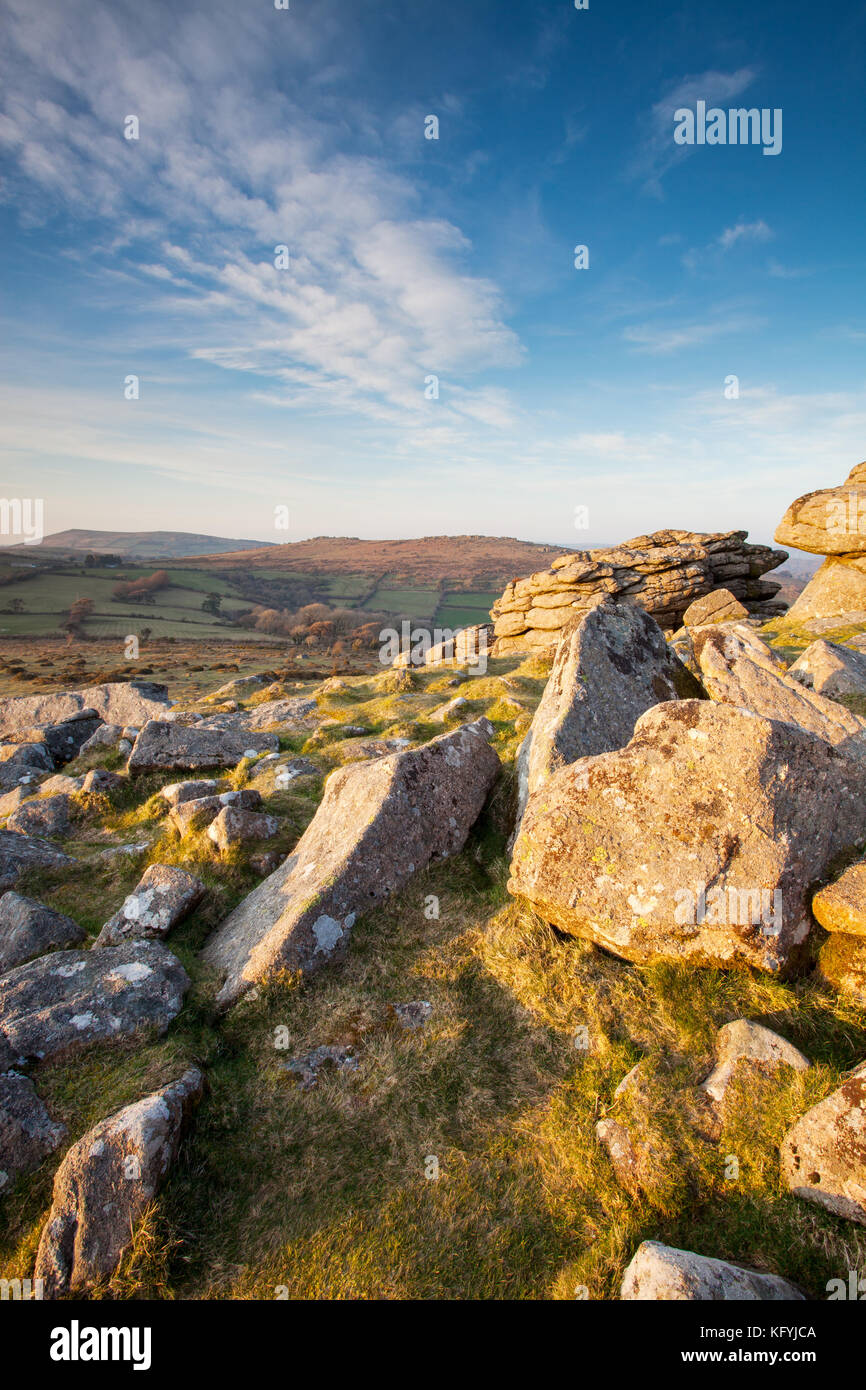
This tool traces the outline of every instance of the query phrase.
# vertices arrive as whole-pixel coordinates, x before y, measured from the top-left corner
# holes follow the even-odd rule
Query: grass
[[[206,1068],[209,1090],[173,1173],[150,1207],[115,1278],[96,1295],[117,1298],[296,1298],[531,1299],[616,1298],[623,1271],[641,1240],[650,1238],[782,1274],[822,1299],[827,1280],[866,1267],[866,1231],[791,1196],[779,1181],[778,1144],[791,1123],[866,1055],[866,1017],[809,976],[785,983],[747,970],[727,972],[665,964],[637,968],[555,930],[507,893],[505,845],[513,786],[511,759],[550,667],[540,659],[492,661],[485,677],[462,679],[459,671],[412,673],[407,691],[391,672],[355,679],[319,700],[322,713],[339,721],[324,739],[295,735],[286,745],[327,769],[339,762],[340,723],[361,723],[379,735],[410,727],[418,738],[441,732],[428,714],[457,693],[492,718],[505,772],[461,855],[418,875],[403,893],[357,922],[348,959],[309,980],[279,978],[223,1018],[213,1010],[215,984],[198,955],[209,932],[256,882],[247,851],[221,858],[202,834],[183,844],[168,827],[158,785],[177,776],[143,778],[108,797],[90,798],[77,813],[72,851],[92,857],[72,875],[33,874],[23,888],[97,931],[150,862],[181,862],[203,877],[209,889],[200,907],[168,939],[194,982],[184,1009],[163,1038],[141,1038],[34,1068],[36,1089],[74,1140],[105,1115],[179,1075],[191,1062]],[[719,1133],[701,1127],[697,1087],[711,1068],[715,1031],[738,1016],[755,1019],[780,1032],[813,1059],[812,1070],[743,1085]],[[5,1196],[0,1251],[3,1277],[27,1276],[47,1211],[59,1152]],[[651,1153],[637,1187],[622,1187],[595,1135],[595,1123],[606,1114],[637,1125]],[[312,779],[276,793],[261,774],[267,809],[281,816],[280,849],[290,849],[314,813],[322,783]],[[301,1091],[281,1064],[326,1042],[353,1046],[359,1066],[355,1072],[323,1072],[315,1090]],[[422,999],[433,1005],[429,1023],[414,1032],[395,1027],[390,1005]],[[148,841],[137,861],[92,858],[109,835],[113,842]],[[613,1102],[618,1081],[640,1060],[640,1093]],[[259,786],[255,766],[239,769],[239,779]]]

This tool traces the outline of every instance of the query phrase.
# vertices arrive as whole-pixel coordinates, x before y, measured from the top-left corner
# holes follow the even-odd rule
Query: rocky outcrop
[[[9,890],[0,899],[0,975],[33,958],[52,950],[78,946],[85,938],[85,932],[74,920],[28,897]]]
[[[656,621],[635,604],[600,598],[584,616],[573,620],[562,633],[551,674],[529,729],[519,749],[516,762],[518,828],[528,797],[554,772],[580,758],[621,748],[630,740],[638,717],[656,704],[681,698],[700,698],[703,693],[697,681],[669,647]]]
[[[108,1041],[151,1028],[163,1034],[180,1009],[190,981],[179,961],[163,944],[153,941],[137,941],[105,951],[60,951],[34,959],[0,977],[0,1052],[4,1044],[21,1064],[79,1050],[91,1044]]]
[[[803,1301],[805,1296],[796,1286],[777,1276],[756,1271],[724,1261],[667,1246],[655,1241],[646,1241],[641,1244],[626,1271],[621,1288],[621,1300],[630,1301]]]
[[[279,749],[278,735],[238,729],[205,728],[202,722],[192,725],[152,720],[145,724],[136,740],[128,761],[128,768],[131,772],[220,767],[234,767],[244,757]]]
[[[54,762],[45,743],[28,743],[18,744],[9,743],[0,746],[0,791],[7,792],[19,786],[38,782],[41,776],[48,772],[54,772]]]
[[[0,1074],[0,1196],[19,1173],[32,1171],[58,1146],[66,1132],[64,1125],[53,1122],[30,1080],[14,1070]]]
[[[1,830],[0,835],[0,891],[12,888],[23,872],[30,868],[57,868],[74,864],[74,860],[46,841],[8,830]]]
[[[0,737],[41,726],[52,726],[81,716],[84,711],[93,711],[106,723],[142,725],[148,719],[157,718],[170,707],[166,686],[144,681],[124,683],[110,683],[75,691],[64,691],[47,694],[0,698]]]
[[[136,888],[126,898],[121,908],[103,927],[94,944],[94,948],[113,947],[134,939],[152,940],[164,938],[171,929],[197,906],[205,891],[204,885],[198,878],[184,870],[169,865],[153,864],[148,867]]]
[[[312,728],[317,721],[318,707],[314,698],[300,696],[263,702],[251,708],[235,713],[214,714],[204,717],[199,727],[230,732],[258,732],[271,729],[285,729],[294,730]]]
[[[510,892],[528,899],[547,921],[632,961],[668,959],[727,965],[744,962],[772,972],[795,965],[811,928],[810,887],[838,852],[861,841],[866,833],[866,786],[862,764],[842,755],[827,742],[788,724],[757,717],[748,711],[705,701],[688,700],[658,705],[640,717],[627,748],[578,761],[556,773],[529,798],[511,864]]]
[[[817,632],[846,624],[866,622],[866,463],[853,468],[842,486],[818,490],[801,496],[789,507],[775,533],[775,540],[827,558],[788,611],[785,619]]]
[[[778,1072],[786,1066],[802,1072],[811,1066],[809,1059],[784,1038],[759,1024],[740,1018],[725,1025],[717,1033],[715,1043],[716,1066],[701,1088],[715,1105],[724,1107],[728,1089],[733,1081],[747,1079],[750,1074],[757,1073],[766,1075]]]
[[[580,612],[586,611],[602,594],[627,596],[651,615],[665,629],[678,627],[687,608],[697,599],[723,586],[753,614],[768,617],[785,607],[772,599],[781,585],[760,577],[786,560],[786,552],[746,543],[747,531],[705,534],[669,529],[639,537],[613,548],[571,553],[554,560],[550,569],[510,583],[491,611],[496,639],[492,654],[499,657],[513,652],[547,649],[556,643],[562,628]]]
[[[418,747],[334,771],[326,782],[324,796],[315,817],[288,859],[228,916],[207,945],[203,956],[224,978],[218,1002],[228,1006],[259,981],[280,970],[300,970],[307,973],[345,954],[353,925],[358,915],[393,893],[430,862],[452,856],[461,850],[500,768],[498,757],[487,741],[492,727],[481,719]]]
[[[820,1205],[839,1216],[866,1225],[866,1062],[855,1070],[841,1086],[803,1116],[786,1135],[781,1147],[781,1170],[783,1180],[795,1195]]]
[[[44,1289],[49,1298],[87,1290],[114,1273],[133,1238],[138,1220],[166,1178],[204,1090],[204,1079],[199,1069],[191,1068],[177,1081],[154,1092],[97,1124],[69,1149],[55,1177],[51,1210],[38,1247],[35,1277],[44,1280]]]

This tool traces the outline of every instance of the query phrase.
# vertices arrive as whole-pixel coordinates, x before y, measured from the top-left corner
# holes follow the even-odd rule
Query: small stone
[[[866,1226],[866,1063],[862,1063],[840,1087],[806,1113],[790,1130],[783,1141],[780,1154],[782,1179],[795,1195],[817,1204],[839,1216]]]
[[[222,852],[233,845],[244,841],[271,838],[279,830],[279,823],[275,817],[265,815],[239,807],[224,806],[207,829],[208,836]]]
[[[812,899],[812,910],[816,919],[825,930],[866,938],[866,862],[861,861],[850,866],[834,882],[818,891]]]
[[[332,1069],[342,1072],[351,1072],[357,1069],[358,1063],[351,1046],[323,1045],[302,1056],[282,1063],[283,1068],[300,1084],[302,1090],[311,1090],[317,1085],[320,1071]]]
[[[148,867],[136,888],[125,900],[122,907],[105,925],[94,943],[94,948],[113,947],[133,939],[161,939],[199,903],[205,892],[205,886],[199,879],[186,871],[173,866],[153,864]]]
[[[620,1296],[623,1301],[801,1301],[805,1297],[794,1285],[775,1275],[763,1273],[724,1261],[667,1246],[655,1241],[643,1241],[625,1272]]]
[[[718,1030],[715,1042],[716,1066],[701,1088],[717,1106],[724,1103],[729,1086],[740,1071],[752,1068],[762,1073],[771,1073],[788,1066],[800,1071],[807,1070],[812,1064],[798,1049],[774,1032],[754,1022],[741,1019],[726,1024]]]
[[[62,838],[70,834],[69,809],[69,799],[67,795],[63,794],[45,798],[39,796],[27,802],[11,815],[7,822],[7,829],[27,835],[37,835],[49,838]]]
[[[52,1121],[33,1084],[28,1078],[14,1071],[8,1071],[0,1075],[0,1197],[19,1173],[33,1171],[60,1144],[66,1132],[65,1126]]]

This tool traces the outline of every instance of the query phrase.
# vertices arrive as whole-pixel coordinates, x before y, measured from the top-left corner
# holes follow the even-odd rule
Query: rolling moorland
[[[642,1241],[656,1240],[782,1276],[812,1298],[826,1297],[827,1282],[866,1263],[863,1230],[792,1193],[779,1180],[779,1147],[794,1122],[841,1083],[866,1050],[863,1008],[814,969],[827,934],[815,928],[806,959],[790,977],[665,958],[631,962],[555,926],[507,881],[518,782],[515,761],[550,680],[554,652],[493,656],[482,674],[457,661],[414,670],[381,668],[376,651],[362,651],[348,676],[288,664],[283,648],[218,623],[213,640],[154,643],[168,665],[177,739],[213,738],[211,761],[136,762],[137,731],[103,725],[107,736],[64,762],[59,776],[6,794],[7,831],[57,812],[52,841],[70,860],[23,867],[14,890],[73,922],[87,948],[135,897],[144,874],[157,865],[195,875],[202,895],[171,929],[168,946],[190,978],[184,1006],[170,1025],[29,1059],[27,1073],[54,1124],[65,1126],[60,1149],[14,1180],[3,1194],[0,1270],[5,1278],[28,1278],[42,1243],[59,1156],[105,1118],[195,1069],[207,1076],[196,1119],[162,1188],[138,1210],[133,1239],[110,1274],[86,1282],[93,1298],[617,1298],[624,1270]],[[317,971],[279,970],[226,1012],[216,999],[220,976],[201,949],[291,851],[322,809],[324,779],[402,749],[418,750],[485,718],[500,773],[459,854],[416,871],[403,890],[362,912],[346,959]],[[775,1030],[812,1060],[810,1069],[733,1076],[718,1114],[700,1099],[723,1025],[743,1017]],[[85,634],[55,639],[53,666],[10,671],[12,652],[39,640],[6,638],[4,694],[87,686],[111,642]],[[202,821],[182,817],[171,787],[203,772],[224,796],[246,795],[250,820],[239,838],[221,842],[198,783]],[[218,594],[237,600],[220,558],[168,566],[170,583],[153,598]],[[53,561],[22,582],[15,573],[0,592],[54,583],[134,583],[153,569],[123,565],[97,577],[95,567]],[[767,641],[776,681],[813,635],[782,618],[750,626],[746,665]],[[641,1136],[631,1168],[599,1141],[600,1120]],[[222,756],[234,726],[266,729],[258,752]],[[855,643],[866,629],[861,623],[826,627],[829,640]],[[148,655],[119,678],[154,678]],[[623,1094],[619,1085],[639,1062],[639,1085]]]

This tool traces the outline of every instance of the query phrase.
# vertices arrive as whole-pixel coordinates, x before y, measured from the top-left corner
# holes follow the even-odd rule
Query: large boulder
[[[866,1063],[862,1063],[840,1087],[802,1116],[787,1134],[781,1146],[781,1169],[783,1180],[795,1195],[813,1202],[842,1217],[866,1226]]]
[[[812,909],[817,921],[829,932],[837,932],[866,938],[866,861],[858,861],[850,866],[833,882],[820,889],[813,897]]]
[[[529,797],[552,773],[578,759],[623,747],[630,739],[638,717],[655,704],[680,698],[700,698],[703,693],[697,681],[671,650],[655,620],[635,604],[601,599],[591,610],[564,630],[548,682],[517,756],[517,826]]]
[[[204,1090],[204,1079],[199,1069],[191,1068],[175,1082],[118,1111],[92,1128],[68,1151],[55,1176],[51,1210],[39,1244],[35,1272],[49,1297],[85,1291],[114,1273],[134,1236],[137,1223],[168,1175]]]
[[[775,531],[775,539],[783,545],[790,545],[802,551],[829,556],[866,555],[866,464],[856,465],[842,486],[813,491],[798,498],[790,505]]]
[[[832,745],[791,725],[754,716],[747,711],[704,701],[687,700],[658,705],[640,717],[627,748],[582,760],[556,773],[529,798],[512,860],[509,891],[528,899],[548,921],[632,961],[683,960],[719,965],[748,964],[778,972],[796,964],[811,926],[810,887],[837,853],[866,836],[866,775],[861,764],[840,754]]]
[[[808,631],[817,633],[851,625],[866,624],[866,556],[827,558],[786,613],[785,622],[801,625]]]
[[[487,741],[492,727],[482,719],[417,747],[332,772],[317,813],[291,855],[229,915],[208,943],[203,956],[224,978],[218,1002],[228,1006],[259,981],[280,970],[299,970],[308,973],[346,953],[352,925],[360,914],[395,891],[431,862],[459,853],[499,771],[499,759]]]
[[[186,725],[151,719],[145,724],[136,740],[128,761],[129,771],[149,771],[219,767],[234,767],[244,756],[279,750],[279,740],[276,734],[204,727],[202,722],[195,725]]]
[[[31,868],[58,868],[76,863],[73,859],[46,841],[9,830],[0,830],[0,892],[13,887],[22,873]]]
[[[27,801],[7,819],[7,829],[27,835],[33,835],[51,838],[62,838],[70,834],[69,805],[69,796],[62,793],[54,796],[33,798]]]
[[[40,737],[45,743],[56,765],[60,766],[76,758],[83,748],[103,725],[102,716],[92,709],[85,709],[58,723],[40,727],[38,731]]]
[[[64,1125],[53,1122],[30,1080],[18,1072],[8,1071],[0,1075],[0,1196],[19,1173],[34,1170],[58,1145],[66,1133]]]
[[[749,614],[748,610],[726,587],[714,590],[691,603],[683,615],[683,624],[687,627],[695,627],[729,621],[738,621],[748,618]]]
[[[223,806],[207,829],[208,837],[222,853],[234,846],[247,841],[272,838],[279,830],[279,822],[275,817],[239,806]]]
[[[803,1301],[804,1294],[792,1284],[777,1276],[756,1271],[724,1261],[671,1247],[655,1241],[643,1241],[625,1272],[621,1290],[622,1301]]]
[[[859,758],[866,758],[866,721],[836,702],[805,687],[783,669],[775,656],[761,651],[762,645],[748,629],[707,629],[695,647],[703,685],[713,700],[747,709],[764,718],[787,722],[826,740],[841,750]]]
[[[179,961],[163,944],[153,941],[135,941],[107,951],[60,951],[38,958],[16,968],[0,977],[0,1040],[21,1063],[81,1050],[88,1045],[108,1041],[152,1028],[163,1034],[182,1006],[190,981]]]
[[[121,908],[103,927],[94,944],[94,948],[113,947],[134,939],[161,939],[199,903],[205,891],[205,886],[197,877],[177,867],[153,863],[147,869],[133,892],[127,896]]]
[[[166,686],[150,682],[139,681],[126,683],[110,683],[75,691],[65,691],[0,699],[0,736],[11,735],[39,726],[53,726],[80,716],[85,712],[93,712],[107,723],[141,725],[148,719],[157,718],[170,707]]]
[[[822,639],[811,644],[788,669],[788,675],[816,693],[833,698],[849,695],[866,695],[866,654]]]
[[[0,899],[0,976],[32,958],[52,950],[76,946],[85,940],[86,934],[77,922],[41,903],[9,890]]]

